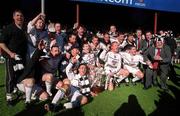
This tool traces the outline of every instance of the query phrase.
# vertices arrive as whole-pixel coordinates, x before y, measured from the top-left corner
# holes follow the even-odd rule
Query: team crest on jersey
[[[112,60],[112,65],[116,65],[118,62],[116,60]]]

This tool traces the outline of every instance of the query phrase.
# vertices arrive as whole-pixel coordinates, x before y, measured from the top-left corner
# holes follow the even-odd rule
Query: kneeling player
[[[128,70],[133,76],[134,78],[132,80],[133,84],[134,83],[139,80],[143,78],[144,76],[143,72],[139,69],[138,65],[139,63],[146,64],[143,60],[143,57],[139,54],[137,54],[137,51],[135,46],[131,46],[131,45],[127,48],[129,49],[125,52],[121,52],[121,56],[122,56],[124,63],[123,61],[124,65],[124,68]]]
[[[26,104],[30,104],[31,100],[32,99],[36,97],[39,97],[39,100],[43,100],[43,101],[48,99],[48,95],[42,88],[37,85],[34,84],[34,79],[32,78],[27,78],[21,81],[21,82],[17,84],[17,87],[20,91],[25,92],[25,96],[26,98],[25,102]]]
[[[77,59],[73,58],[66,68],[66,72],[68,79],[62,81],[64,82],[58,82],[57,86],[55,87],[59,88],[58,92],[57,92],[52,101],[51,104],[48,105],[48,104],[45,105],[45,109],[52,111],[55,110],[58,102],[60,100],[66,96],[68,98],[69,102],[65,103],[64,106],[67,109],[78,107],[87,103],[88,101],[88,96],[90,96],[90,94],[94,96],[95,95],[92,91],[91,93],[90,83],[89,80],[87,76],[87,66],[85,64],[81,64],[78,69],[79,73],[77,74],[75,74],[72,70],[73,64],[77,62]]]

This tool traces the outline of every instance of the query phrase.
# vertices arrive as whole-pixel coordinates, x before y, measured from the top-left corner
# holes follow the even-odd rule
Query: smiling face
[[[134,46],[130,48],[129,53],[132,55],[136,55],[137,51],[136,47]]]
[[[116,31],[117,30],[115,25],[111,25],[110,28],[110,32],[111,32],[115,33]]]
[[[81,36],[83,35],[85,31],[83,27],[81,26],[80,25],[77,29],[78,35],[82,35]]]
[[[53,46],[51,49],[50,53],[51,53],[53,57],[55,57],[59,55],[60,53],[59,47],[57,46]]]
[[[113,42],[111,45],[111,51],[117,53],[118,51],[118,43],[117,42]]]
[[[60,23],[56,23],[55,26],[55,31],[58,33],[62,32],[61,31],[61,24]]]
[[[98,37],[94,36],[92,40],[92,42],[94,45],[98,45],[99,44],[99,40]]]
[[[16,25],[21,26],[23,25],[24,21],[24,17],[21,11],[15,11],[13,14],[13,18]]]
[[[117,38],[120,43],[122,43],[124,40],[124,35],[123,34],[119,34],[119,36]]]
[[[86,75],[87,71],[87,66],[83,64],[84,65],[80,65],[78,69],[80,75],[82,76]]]
[[[44,28],[45,24],[43,20],[42,19],[38,19],[35,24],[36,29],[41,30]]]
[[[76,35],[74,35],[72,34],[69,38],[69,43],[73,44],[76,43]]]
[[[90,52],[90,48],[89,44],[84,44],[83,47],[83,52],[85,53],[89,53]]]
[[[129,35],[128,38],[127,38],[129,42],[133,42],[134,40],[134,36],[133,35]]]
[[[79,52],[78,48],[74,48],[71,50],[71,54],[73,57],[78,55],[79,53]]]
[[[106,33],[104,36],[104,40],[105,42],[109,42],[110,41],[110,37],[109,34]]]

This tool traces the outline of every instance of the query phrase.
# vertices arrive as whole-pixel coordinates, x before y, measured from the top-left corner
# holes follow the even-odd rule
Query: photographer
[[[169,46],[171,50],[172,56],[174,55],[175,50],[177,47],[177,46],[176,42],[174,38],[173,32],[169,30],[170,31],[165,32],[164,41],[165,39],[165,44]]]
[[[171,30],[167,30],[169,31],[165,32],[164,41],[165,39],[165,44],[170,47],[171,53],[171,55],[172,61],[170,65],[170,69],[169,74],[171,79],[175,77],[176,77],[176,73],[173,66],[173,58],[175,55],[175,50],[177,47],[176,41],[175,41],[173,33]]]

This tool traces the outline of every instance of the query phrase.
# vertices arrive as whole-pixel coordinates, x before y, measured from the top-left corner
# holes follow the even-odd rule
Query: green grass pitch
[[[22,116],[49,116],[53,115],[59,116],[57,115],[64,116],[143,116],[147,115],[152,116],[162,116],[160,115],[166,116],[175,114],[178,115],[180,111],[180,107],[179,109],[180,103],[180,69],[180,65],[174,65],[177,67],[175,67],[178,78],[176,78],[168,80],[168,84],[170,91],[168,92],[164,92],[158,87],[154,87],[147,90],[143,90],[143,86],[140,82],[135,86],[131,85],[129,86],[125,86],[125,84],[121,84],[121,86],[116,88],[113,92],[108,91],[104,91],[94,98],[89,103],[85,105],[80,108],[68,110],[63,110],[57,113],[47,112],[43,109],[44,103],[45,102],[37,102],[32,106],[30,108],[26,109],[23,100],[17,101],[17,102],[13,107],[9,107],[6,105],[5,96],[5,74],[4,65],[0,63],[0,116],[15,116],[13,115]]]

